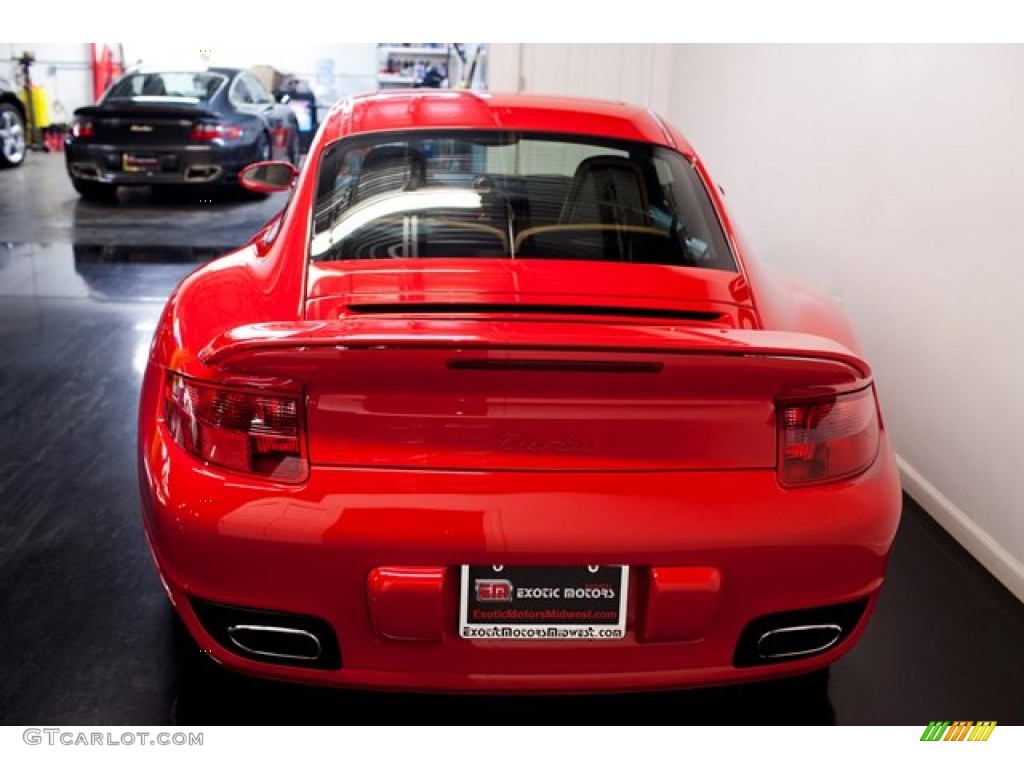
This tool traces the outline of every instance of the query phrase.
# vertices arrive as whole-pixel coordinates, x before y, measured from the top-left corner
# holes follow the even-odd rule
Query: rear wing
[[[851,368],[860,379],[871,379],[871,369],[867,362],[836,341],[815,335],[781,331],[695,328],[683,326],[617,324],[516,320],[391,318],[372,317],[327,321],[300,321],[253,324],[237,327],[219,335],[200,351],[199,360],[205,365],[229,371],[265,370],[276,362],[289,364],[315,350],[344,349],[394,349],[398,348],[520,351],[685,354],[804,358],[841,362]]]

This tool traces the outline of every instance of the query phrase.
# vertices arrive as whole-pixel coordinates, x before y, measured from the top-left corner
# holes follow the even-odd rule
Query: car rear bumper
[[[800,673],[825,666],[846,652],[862,633],[881,585],[900,510],[898,475],[887,444],[874,465],[857,479],[818,488],[780,490],[773,471],[693,472],[468,472],[314,467],[307,481],[300,486],[266,485],[215,471],[178,449],[159,426],[144,438],[141,469],[146,526],[154,556],[173,603],[203,650],[230,668],[266,677],[355,687],[492,692],[636,690],[722,684]],[[626,637],[614,640],[470,640],[458,636],[461,564],[548,565],[625,564],[630,566]],[[249,659],[196,614],[206,604],[300,615],[299,621],[322,621],[337,641],[341,659],[333,669]],[[840,642],[817,654],[753,665],[742,662],[738,651],[745,628],[769,615],[852,604],[858,606]],[[698,586],[680,594],[671,583],[681,580]]]
[[[143,146],[67,143],[65,154],[68,173],[73,179],[86,182],[122,185],[196,184],[229,182],[236,178],[240,170],[257,159],[255,145],[223,146],[215,145],[161,146],[147,147]],[[126,155],[135,157],[142,162],[136,164],[137,170],[128,170],[132,161],[126,162]]]

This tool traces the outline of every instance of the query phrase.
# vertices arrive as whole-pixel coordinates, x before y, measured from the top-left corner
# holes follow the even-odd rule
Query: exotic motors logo
[[[570,587],[547,587],[517,588],[514,595],[518,599],[539,599],[543,600],[578,599],[613,599],[617,596],[614,588],[608,584],[589,584],[578,588]]]
[[[474,583],[476,598],[479,602],[512,602],[513,585],[508,579],[476,579]]]
[[[615,599],[617,593],[611,584],[589,584],[579,587],[514,587],[513,583],[506,579],[474,579],[474,590],[478,602],[510,602],[514,600],[556,600]]]
[[[953,721],[931,721],[926,728],[920,740],[925,741],[987,741],[997,723],[996,721]]]

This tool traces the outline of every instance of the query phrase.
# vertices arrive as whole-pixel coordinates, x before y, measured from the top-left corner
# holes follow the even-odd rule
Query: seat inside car
[[[355,203],[386,192],[415,190],[426,184],[426,162],[422,153],[405,145],[387,145],[373,148],[364,158],[353,189],[351,202]]]
[[[144,81],[142,89],[142,95],[153,96],[162,96],[166,95],[165,85],[163,79],[160,75],[147,75]]]
[[[578,166],[571,182],[560,218],[561,224],[599,224],[645,226],[651,223],[647,190],[643,174],[637,163],[625,157],[610,155],[599,155],[584,159]]]
[[[614,155],[597,155],[580,161],[570,182],[557,224],[536,226],[520,231],[512,242],[516,257],[580,260],[594,260],[665,264],[680,264],[681,260],[678,245],[674,244],[665,230],[653,227],[647,183],[640,165],[627,157]]]

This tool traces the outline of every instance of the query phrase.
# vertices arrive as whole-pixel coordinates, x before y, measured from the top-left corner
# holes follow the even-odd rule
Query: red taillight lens
[[[168,374],[165,396],[165,419],[167,427],[177,444],[201,460],[236,471],[261,475],[276,480],[295,482],[305,478],[307,470],[302,429],[302,418],[299,398],[197,382],[175,374]]]
[[[72,124],[71,131],[73,136],[77,138],[89,138],[95,136],[95,129],[94,125],[91,121],[75,119]]]
[[[208,141],[218,139],[237,139],[242,137],[243,133],[242,127],[238,125],[230,124],[207,122],[200,122],[193,125],[191,135],[191,139],[197,141]]]
[[[852,476],[865,470],[875,459],[879,442],[879,422],[873,389],[869,387],[856,392],[823,398],[783,401],[779,403],[779,456],[778,469],[780,484],[790,486],[827,482]]]

